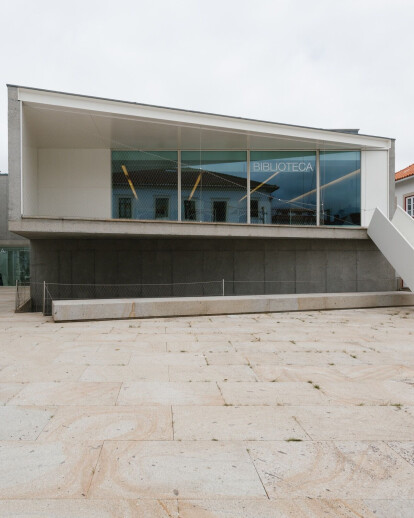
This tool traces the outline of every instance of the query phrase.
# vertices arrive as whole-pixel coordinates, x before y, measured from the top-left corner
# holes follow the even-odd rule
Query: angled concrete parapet
[[[396,213],[391,221],[377,208],[374,213],[367,231],[369,236],[399,275],[403,278],[406,285],[414,292],[414,219],[412,218],[399,207],[397,207]]]

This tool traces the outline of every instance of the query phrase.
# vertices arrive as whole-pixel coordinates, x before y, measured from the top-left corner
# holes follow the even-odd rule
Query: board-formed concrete
[[[367,239],[190,239],[158,239],[138,237],[134,239],[31,239],[31,294],[36,310],[41,311],[43,299],[43,281],[56,284],[49,287],[52,298],[56,299],[176,297],[187,297],[218,296],[222,294],[222,278],[225,282],[225,295],[248,295],[392,291],[397,288],[394,270],[371,240]]]
[[[194,297],[160,298],[77,300],[52,301],[52,315],[55,322],[74,321],[160,317],[206,315],[262,313],[292,311],[340,309],[399,306],[405,306],[414,305],[414,294],[407,292],[381,292],[377,293],[306,294],[242,296],[204,297],[200,298]]]

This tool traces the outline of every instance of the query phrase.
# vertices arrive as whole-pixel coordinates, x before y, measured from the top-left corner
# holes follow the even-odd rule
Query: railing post
[[[45,315],[45,305],[46,289],[46,283],[44,280],[43,285],[43,315]]]
[[[320,151],[316,149],[316,225],[319,226],[321,225],[321,216],[320,212],[321,206],[321,202],[320,181]]]
[[[16,279],[16,287],[15,304],[15,312],[17,312],[18,306],[18,279]]]
[[[222,279],[222,296],[225,296],[225,281],[226,280]]]
[[[250,150],[247,150],[247,183],[246,181],[247,187],[247,224],[251,224],[251,186],[250,188],[251,182],[251,172],[250,167],[251,169],[250,156]]]

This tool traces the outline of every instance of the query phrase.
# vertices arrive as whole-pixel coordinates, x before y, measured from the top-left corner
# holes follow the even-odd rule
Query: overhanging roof
[[[392,144],[389,138],[351,133],[347,130],[339,131],[280,123],[158,106],[40,89],[14,85],[8,85],[18,89],[18,97],[24,105],[29,126],[36,127],[36,136],[39,140],[37,145],[42,148],[45,143],[54,147],[71,140],[70,146],[87,141],[83,147],[106,147],[114,149],[137,149],[137,141],[140,149],[197,149],[201,147],[205,149],[304,149],[388,149]],[[76,130],[70,131],[71,125],[85,129],[85,135],[76,137]]]

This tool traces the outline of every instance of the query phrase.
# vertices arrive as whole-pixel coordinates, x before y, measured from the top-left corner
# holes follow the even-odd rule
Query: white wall
[[[38,216],[70,217],[111,218],[111,152],[107,149],[38,149]]]
[[[405,209],[404,195],[414,195],[414,177],[409,177],[409,178],[398,181],[395,184],[395,194],[398,207],[399,205],[404,211]]]
[[[371,151],[365,150],[361,154],[361,226],[368,226],[374,212],[375,208],[379,208],[388,218],[392,216],[389,212],[389,173],[388,150]]]

